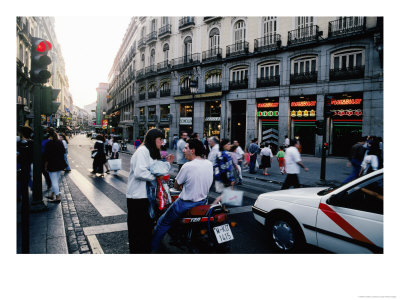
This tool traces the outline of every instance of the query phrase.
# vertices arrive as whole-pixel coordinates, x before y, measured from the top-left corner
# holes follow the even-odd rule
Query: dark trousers
[[[127,198],[128,218],[127,222],[128,228],[129,245],[130,253],[143,254],[151,252],[151,246],[153,225],[153,221],[150,217],[149,212],[149,201],[147,198],[141,199],[135,199]]]
[[[253,154],[255,155],[250,156],[249,168],[249,172],[252,173],[256,173],[255,166],[256,166],[257,154]]]
[[[44,165],[45,163],[44,164],[44,160],[42,157],[42,173],[45,179],[47,187],[50,188],[51,188],[52,184],[51,185],[51,180],[48,172],[45,171]]]
[[[297,174],[287,174],[287,176],[281,188],[281,190],[287,189],[292,186],[295,188],[299,188],[300,186]]]

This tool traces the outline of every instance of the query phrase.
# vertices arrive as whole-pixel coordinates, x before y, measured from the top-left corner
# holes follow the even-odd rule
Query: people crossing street
[[[300,141],[295,139],[291,139],[289,147],[286,149],[285,158],[285,167],[287,176],[281,187],[282,190],[287,189],[292,186],[295,188],[299,188],[300,186],[299,180],[297,175],[300,174],[300,165],[306,172],[309,170],[302,162],[299,150],[301,146]]]
[[[249,173],[252,174],[257,174],[256,169],[257,155],[259,151],[259,147],[257,144],[257,138],[254,138],[248,148],[248,152],[250,156],[249,169]]]

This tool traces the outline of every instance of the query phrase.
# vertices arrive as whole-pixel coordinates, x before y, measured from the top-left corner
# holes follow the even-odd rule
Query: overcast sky
[[[73,99],[74,105],[81,107],[96,101],[96,89],[100,82],[108,82],[108,75],[110,71],[115,57],[122,42],[125,33],[128,27],[131,17],[102,17],[98,16],[82,17],[75,16],[71,17],[67,17],[55,16],[55,29],[57,37],[65,63],[66,73],[69,83],[69,90]]]

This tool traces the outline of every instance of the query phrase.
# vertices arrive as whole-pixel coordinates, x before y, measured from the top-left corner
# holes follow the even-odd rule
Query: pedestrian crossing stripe
[[[100,244],[95,235],[88,235],[87,238],[91,248],[93,254],[104,254],[103,250],[102,249]]]

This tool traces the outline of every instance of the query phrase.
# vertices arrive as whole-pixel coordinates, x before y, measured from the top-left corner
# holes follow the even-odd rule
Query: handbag
[[[242,206],[243,202],[243,191],[235,190],[234,190],[230,188],[225,188],[222,194],[222,199],[221,201],[223,204],[227,204],[231,206]]]
[[[111,171],[121,170],[121,159],[109,159],[108,162],[109,166]]]
[[[97,154],[97,150],[92,150],[91,154],[91,158],[95,158],[95,157]]]

